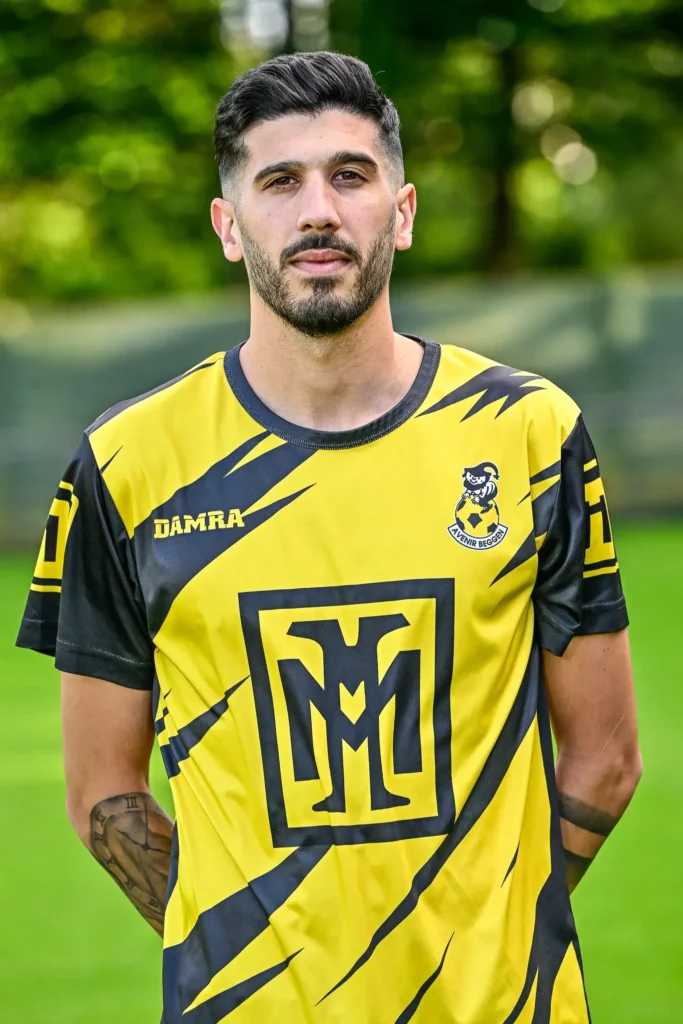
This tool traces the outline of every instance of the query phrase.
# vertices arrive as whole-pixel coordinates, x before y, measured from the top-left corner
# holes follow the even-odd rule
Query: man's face
[[[251,286],[276,314],[303,334],[314,337],[339,333],[350,326],[372,306],[389,282],[395,248],[409,248],[414,208],[414,186],[398,187],[372,121],[337,109],[314,116],[291,115],[253,127],[243,138],[250,157],[241,172],[235,201],[213,200],[212,209],[213,225],[223,242],[227,259],[245,259]]]

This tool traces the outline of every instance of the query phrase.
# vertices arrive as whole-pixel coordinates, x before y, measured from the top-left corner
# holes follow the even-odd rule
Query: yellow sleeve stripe
[[[31,583],[30,589],[34,591],[47,593],[48,592],[57,593],[61,593],[61,589],[62,589],[60,585],[42,585]]]
[[[583,576],[584,579],[605,574],[612,574],[618,571],[619,567],[619,563],[615,561],[612,565],[607,566],[597,569],[584,571]]]

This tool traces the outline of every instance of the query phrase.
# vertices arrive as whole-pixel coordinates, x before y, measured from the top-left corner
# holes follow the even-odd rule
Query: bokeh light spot
[[[563,214],[563,187],[548,163],[541,159],[533,159],[526,162],[517,170],[513,184],[515,197],[525,213],[535,220],[550,221],[558,219]]]
[[[133,187],[139,181],[140,171],[138,160],[133,153],[122,150],[112,150],[103,156],[99,165],[99,175],[106,188],[116,191],[124,191]]]
[[[478,29],[479,39],[495,51],[499,52],[511,45],[515,38],[516,34],[516,27],[513,21],[501,18],[483,18],[479,20]]]
[[[564,124],[558,123],[550,126],[543,133],[540,140],[540,148],[543,155],[547,159],[552,161],[559,150],[563,147],[571,143],[580,143],[582,138],[572,129]]]
[[[683,74],[683,52],[675,46],[661,43],[654,43],[647,48],[646,53],[647,59],[654,70],[663,75],[670,77],[674,77]]]
[[[512,104],[513,115],[517,123],[526,128],[536,128],[541,126],[551,119],[555,111],[555,101],[553,93],[547,84],[540,82],[534,82],[519,86],[515,92]]]
[[[68,250],[81,240],[85,232],[86,224],[86,217],[82,208],[73,204],[57,199],[47,201],[35,210],[32,222],[29,226],[32,235],[52,250]]]
[[[573,141],[560,147],[552,158],[553,165],[558,176],[564,181],[573,185],[583,185],[592,179],[598,170],[598,162],[595,153],[581,142]]]

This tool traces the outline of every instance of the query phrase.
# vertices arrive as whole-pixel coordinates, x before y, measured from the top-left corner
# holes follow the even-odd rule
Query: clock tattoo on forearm
[[[159,934],[163,933],[173,822],[148,792],[138,792],[107,798],[94,806],[90,815],[90,847],[92,853],[114,879],[139,912]]]

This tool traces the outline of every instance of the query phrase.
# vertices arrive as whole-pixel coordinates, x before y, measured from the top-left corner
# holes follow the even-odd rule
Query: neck
[[[256,394],[273,412],[292,423],[312,429],[332,431],[354,429],[383,415],[404,397],[414,380],[422,360],[423,348],[413,340],[396,333],[393,329],[387,289],[368,312],[347,330],[336,335],[317,338],[306,337],[276,317],[257,295],[252,294],[250,337],[240,350],[240,362],[248,382]]]

